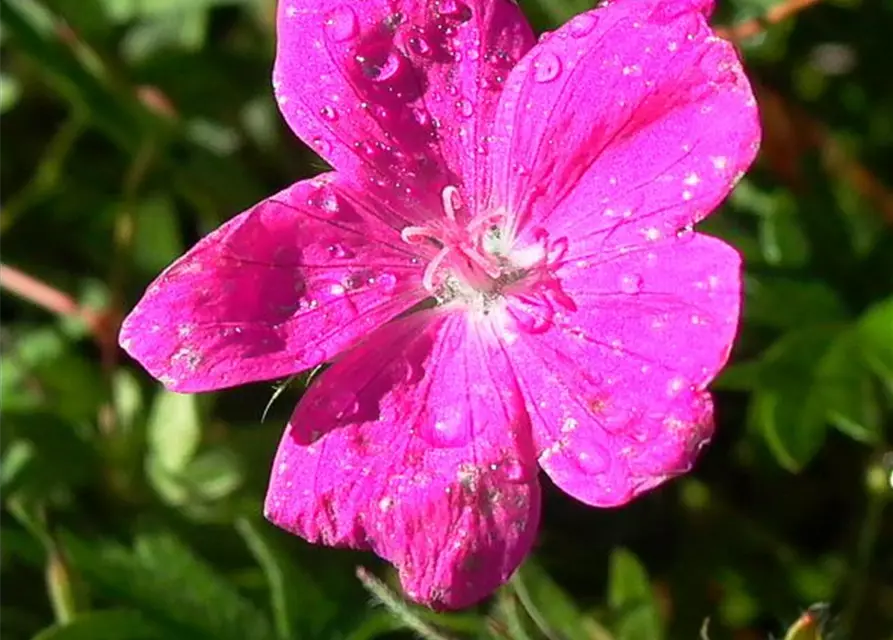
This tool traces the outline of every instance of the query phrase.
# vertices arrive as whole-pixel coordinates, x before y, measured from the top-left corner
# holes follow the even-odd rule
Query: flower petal
[[[421,284],[421,267],[395,231],[375,219],[376,204],[365,199],[331,173],[297,183],[230,220],[201,241],[157,278],[125,321],[120,334],[120,344],[152,374],[174,390],[184,392],[203,391],[285,376],[322,363],[425,297]]]
[[[466,196],[477,192],[478,170],[501,85],[514,64],[533,44],[532,33],[517,5],[509,0],[369,0],[360,6],[335,0],[284,0],[279,3],[277,56],[273,81],[280,107],[291,128],[338,170],[371,176],[370,188],[382,190],[392,200],[399,197],[405,205],[392,208],[424,218],[438,212],[440,191],[449,184],[465,188]]]
[[[387,325],[324,372],[300,402],[278,449],[264,512],[272,522],[312,542],[372,549],[397,567],[406,593],[417,601],[439,607],[456,608],[475,603],[508,579],[530,549],[537,530],[540,498],[529,424],[509,367],[493,339],[472,326],[465,315],[434,310],[421,312]]]
[[[740,260],[733,248],[708,236],[693,233],[691,238],[669,240],[642,251],[616,255],[588,269],[577,269],[573,261],[559,269],[563,293],[576,305],[578,311],[556,316],[551,331],[537,334],[518,334],[510,350],[527,402],[542,467],[562,489],[586,503],[601,506],[620,505],[690,467],[700,448],[712,434],[712,405],[704,387],[725,363],[736,331],[740,298]]]
[[[576,17],[531,50],[512,72],[500,101],[492,157],[496,193],[491,206],[514,215],[521,243],[532,241],[538,225],[546,226],[551,234],[568,234],[571,239],[594,240],[593,244],[635,245],[648,237],[668,235],[705,217],[725,196],[756,155],[760,133],[755,101],[733,45],[714,36],[702,12],[712,3],[671,0],[621,1]]]

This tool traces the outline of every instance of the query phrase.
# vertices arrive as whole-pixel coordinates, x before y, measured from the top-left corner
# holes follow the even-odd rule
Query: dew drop
[[[320,109],[320,114],[324,119],[328,121],[333,122],[338,119],[338,113],[333,107],[329,106],[325,106]]]
[[[358,32],[358,20],[355,12],[349,5],[336,8],[327,15],[325,23],[326,29],[331,38],[337,42],[341,42],[349,40],[355,37]]]
[[[314,137],[312,141],[312,146],[318,153],[323,154],[328,154],[331,150],[331,144],[322,138],[318,137]]]
[[[580,469],[589,474],[599,474],[604,472],[609,466],[609,460],[604,450],[599,446],[592,443],[578,443],[573,446],[572,450],[576,452],[576,458]]]
[[[430,123],[430,117],[428,113],[425,109],[417,107],[413,107],[411,112],[414,120],[420,125],[424,127],[428,126]]]
[[[534,77],[537,82],[546,83],[555,80],[561,72],[562,68],[560,59],[553,53],[547,51],[540,54],[534,62]]]
[[[392,293],[396,288],[397,283],[397,279],[395,275],[391,273],[383,273],[377,277],[377,281],[378,285],[387,293]]]
[[[643,280],[640,276],[633,274],[625,274],[620,279],[619,285],[622,293],[629,294],[637,294],[642,290]]]
[[[337,243],[329,246],[327,250],[329,255],[333,258],[340,259],[350,258],[354,257],[354,253],[350,249],[346,248],[342,245]]]
[[[340,209],[339,199],[335,192],[328,188],[322,188],[308,200],[308,204],[315,207],[326,217],[331,217],[338,213]]]
[[[365,77],[375,82],[385,82],[395,77],[403,66],[404,62],[404,57],[395,51],[389,51],[383,58],[374,60],[364,55],[358,55],[354,58],[359,64]]]
[[[668,382],[667,387],[667,396],[672,398],[678,395],[683,389],[685,385],[685,380],[680,377],[674,377]]]
[[[474,107],[470,101],[464,98],[457,101],[455,105],[457,109],[462,116],[467,118],[472,116],[474,112]]]
[[[596,17],[590,14],[580,14],[570,21],[569,26],[569,31],[572,37],[581,38],[591,33],[594,29],[598,21]]]
[[[422,56],[429,56],[432,52],[432,48],[426,39],[421,36],[414,36],[409,38],[408,43],[410,50],[415,53]]]
[[[404,14],[401,12],[396,12],[383,19],[381,23],[383,30],[389,33],[394,33],[398,28],[404,22],[405,18]]]
[[[429,427],[423,429],[423,435],[430,444],[440,447],[453,447],[461,445],[467,441],[466,425],[459,414],[451,416],[442,418]]]
[[[472,17],[472,11],[469,6],[457,0],[439,0],[438,9],[440,14],[451,19],[456,22],[461,23],[467,22]]]
[[[686,241],[694,239],[695,235],[694,229],[692,225],[686,225],[676,231],[676,236],[678,240]]]

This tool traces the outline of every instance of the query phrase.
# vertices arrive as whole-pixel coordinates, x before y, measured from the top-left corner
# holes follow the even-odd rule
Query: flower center
[[[506,217],[500,213],[487,213],[474,216],[464,226],[459,220],[458,215],[463,205],[458,189],[451,185],[444,188],[441,195],[445,218],[424,226],[413,226],[404,228],[401,233],[403,240],[409,244],[423,246],[436,252],[429,262],[423,274],[423,286],[440,299],[453,297],[449,292],[458,288],[469,288],[480,293],[494,293],[506,273],[514,270],[507,258],[508,244],[503,236],[502,227]]]
[[[524,247],[517,247],[514,235],[507,231],[509,219],[504,212],[484,212],[471,216],[464,225],[459,219],[464,206],[457,187],[451,185],[444,188],[441,194],[444,217],[424,226],[412,226],[402,229],[401,236],[405,242],[425,248],[427,256],[432,254],[423,275],[423,286],[443,304],[458,298],[479,307],[485,312],[504,295],[529,295],[550,287],[554,280],[551,271],[565,254],[567,247],[566,238],[552,243],[544,230],[533,233],[534,242]]]

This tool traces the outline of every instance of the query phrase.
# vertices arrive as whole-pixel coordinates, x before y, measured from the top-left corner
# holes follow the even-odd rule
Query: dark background
[[[781,637],[797,622],[802,638],[893,639],[893,527],[889,514],[893,405],[893,2],[886,0],[799,1],[726,0],[713,20],[739,41],[761,105],[766,136],[759,162],[704,229],[731,241],[747,258],[745,319],[732,364],[716,383],[718,434],[693,473],[620,510],[592,510],[547,486],[542,530],[535,553],[514,582],[474,611],[442,617],[394,602],[374,605],[354,572],[361,563],[393,586],[393,575],[371,555],[309,546],[259,519],[266,477],[282,426],[303,387],[299,379],[283,390],[260,420],[276,389],[268,383],[197,397],[166,394],[111,343],[119,313],[130,307],[152,277],[204,233],[269,193],[323,168],[315,156],[289,133],[277,114],[268,84],[273,53],[274,1],[265,0],[0,0],[2,20],[2,384],[2,638],[56,640],[267,640],[408,637],[461,638],[636,640],[697,638],[707,617],[711,640]],[[552,28],[589,4],[578,0],[528,0],[521,5],[539,30]]]

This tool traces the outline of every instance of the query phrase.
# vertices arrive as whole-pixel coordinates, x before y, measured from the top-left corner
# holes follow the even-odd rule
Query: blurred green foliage
[[[71,296],[89,314],[55,314],[4,291],[2,310],[2,606],[0,626],[4,640],[272,640],[400,637],[604,640],[893,638],[893,525],[890,518],[893,406],[893,98],[888,52],[893,6],[888,0],[832,0],[772,24],[741,46],[759,95],[767,139],[759,163],[705,229],[732,241],[747,257],[745,321],[732,364],[717,382],[718,435],[695,472],[621,510],[590,510],[548,486],[539,548],[509,586],[474,611],[442,616],[404,604],[393,591],[394,577],[370,555],[312,547],[262,522],[260,504],[278,435],[307,378],[280,390],[263,384],[203,397],[168,394],[94,335],[104,335],[157,271],[221,221],[276,189],[318,171],[320,164],[282,125],[268,87],[274,40],[274,0],[0,0],[2,20],[2,262]],[[528,0],[522,4],[539,30],[551,28],[589,4],[584,0]],[[777,0],[721,1],[716,24],[739,24],[784,4]]]

